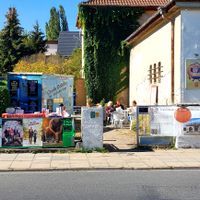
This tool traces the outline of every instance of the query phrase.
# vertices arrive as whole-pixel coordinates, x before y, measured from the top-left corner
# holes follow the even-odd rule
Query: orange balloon
[[[174,114],[175,119],[179,122],[183,123],[188,122],[191,118],[192,114],[191,116],[191,112],[188,108],[184,107],[181,107],[177,109]]]

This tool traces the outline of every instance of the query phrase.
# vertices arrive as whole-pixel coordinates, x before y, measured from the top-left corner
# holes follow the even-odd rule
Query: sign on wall
[[[186,88],[189,89],[200,89],[200,59],[186,59]]]
[[[43,84],[42,83],[43,91],[42,89],[43,95],[43,107],[50,107],[53,112],[57,111],[56,110],[56,106],[57,108],[61,102],[62,103],[66,106],[67,110],[70,114],[73,112],[73,77],[66,76],[50,75],[43,75],[43,80],[42,78]]]

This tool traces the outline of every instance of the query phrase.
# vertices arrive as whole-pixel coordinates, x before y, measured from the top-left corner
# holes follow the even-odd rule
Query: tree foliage
[[[33,54],[42,53],[46,51],[46,42],[45,37],[43,32],[41,32],[38,22],[36,22],[36,23],[33,27],[33,31],[29,32],[31,33],[26,33],[24,36],[24,40],[23,40],[26,50],[24,56],[29,56]]]
[[[19,61],[16,65],[14,69],[15,72],[39,72],[47,74],[59,74],[72,75],[78,78],[81,76],[80,72],[82,67],[81,62],[81,49],[75,49],[71,56],[71,57],[64,59],[61,57],[57,55],[55,56],[45,57],[45,55],[41,54],[33,55],[29,57],[23,59]]]
[[[121,42],[135,30],[139,27],[138,19],[144,11],[138,8],[107,7],[105,8],[99,7],[79,6],[79,22],[82,26],[84,38],[84,62],[85,60],[84,69],[87,89],[89,98],[91,98],[96,102],[100,102],[104,98],[106,101],[111,100],[122,90],[128,86],[128,62],[129,58],[128,51],[122,54],[121,49]]]
[[[2,86],[1,82],[0,84],[0,114],[5,113],[6,108],[9,107],[10,101],[10,97],[7,85]]]
[[[65,12],[65,11],[62,5],[60,5],[59,8],[61,23],[61,31],[69,31],[67,19]]]
[[[23,29],[24,28],[20,27],[20,23],[18,19],[18,16],[16,8],[12,7],[10,7],[6,15],[6,21],[5,26],[2,30],[0,34],[0,68],[1,74],[8,72],[13,70],[13,67],[23,55],[25,48],[23,42]]]
[[[59,7],[59,11],[57,11],[55,7],[52,7],[50,11],[50,18],[48,23],[46,23],[46,34],[47,40],[57,40],[59,36],[60,31],[68,31],[68,24],[67,20],[63,6],[60,5]]]

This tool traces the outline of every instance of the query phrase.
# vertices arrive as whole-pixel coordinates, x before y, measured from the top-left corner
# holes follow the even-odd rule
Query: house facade
[[[142,24],[148,19],[156,12],[158,7],[166,5],[170,0],[130,0],[89,0],[80,4],[80,6],[94,7],[95,8],[101,7],[105,8],[114,7],[122,7],[137,8],[141,8],[145,11],[144,12],[142,15],[139,20],[139,23]],[[121,102],[122,103],[127,106],[129,105],[128,98],[129,100],[129,88],[127,88],[120,92],[117,97]],[[85,57],[84,50],[84,40],[82,43],[82,57],[83,55],[82,64],[83,66],[82,73],[83,71],[82,75],[84,78],[84,55]],[[84,28],[83,26],[82,28],[77,19],[77,25],[78,27],[83,29],[83,31],[82,31],[84,34]],[[84,37],[84,36],[82,33],[82,41]]]
[[[186,0],[171,0],[168,4],[161,8],[139,28],[126,39],[127,43],[131,45],[130,58],[130,73],[129,96],[129,102],[135,100],[141,105],[152,105],[156,104],[163,105],[167,105],[183,103],[199,103],[200,99],[200,81],[200,25],[199,21],[200,17],[200,0],[195,0],[188,1]]]

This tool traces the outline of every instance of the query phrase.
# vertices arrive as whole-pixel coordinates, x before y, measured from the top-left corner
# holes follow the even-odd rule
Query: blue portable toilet
[[[11,106],[15,107],[19,107],[24,110],[25,113],[41,112],[42,102],[42,73],[14,73],[10,72],[9,74],[8,72],[8,88],[10,93],[11,101]]]

